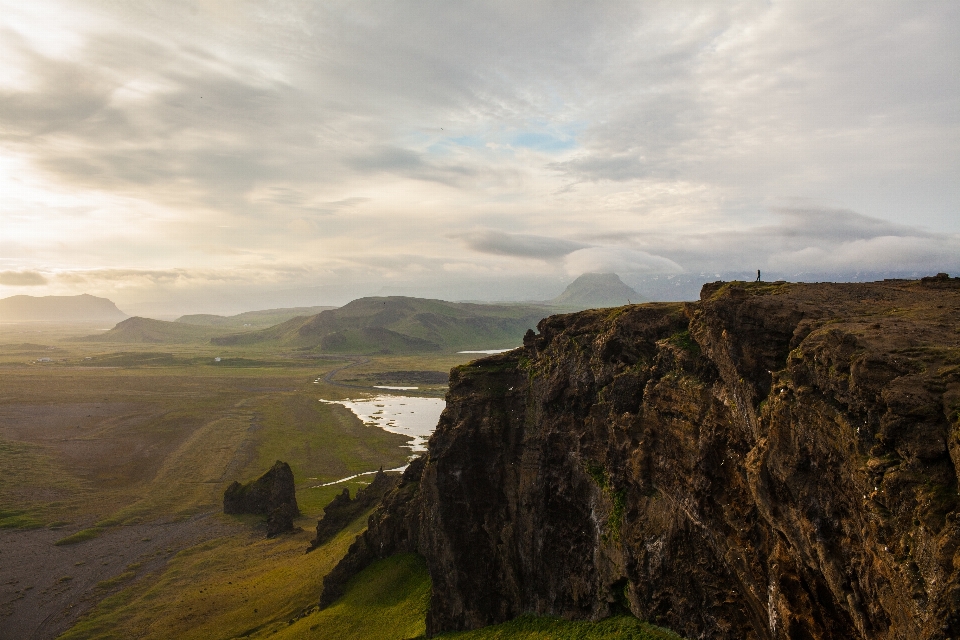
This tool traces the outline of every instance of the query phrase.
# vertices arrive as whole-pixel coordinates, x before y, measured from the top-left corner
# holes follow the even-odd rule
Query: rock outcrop
[[[424,555],[434,584],[427,634],[489,625],[529,612],[573,618],[600,618],[622,608],[692,638],[911,638],[939,640],[960,637],[960,279],[942,278],[857,284],[718,283],[704,286],[699,303],[639,305],[546,318],[520,349],[453,369],[445,409],[425,457],[409,467],[339,566],[326,579],[323,602],[331,602],[348,577],[374,559],[407,550]]]
[[[323,517],[318,521],[315,538],[311,542],[308,552],[322,545],[331,539],[352,521],[378,504],[386,493],[398,484],[399,475],[385,473],[381,467],[370,484],[358,490],[356,496],[351,499],[348,488],[344,488],[324,509]]]
[[[223,509],[225,514],[258,514],[267,516],[267,535],[271,537],[294,529],[293,519],[300,514],[296,499],[295,483],[292,470],[287,463],[278,460],[271,469],[259,478],[245,485],[235,481],[226,489],[223,499]]]

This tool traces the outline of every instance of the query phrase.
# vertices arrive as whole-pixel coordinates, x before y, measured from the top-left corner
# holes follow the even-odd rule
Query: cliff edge
[[[705,285],[699,303],[638,305],[549,317],[526,337],[524,348],[454,368],[444,412],[424,458],[409,467],[342,562],[325,580],[324,603],[334,600],[348,577],[375,558],[412,550],[425,557],[434,584],[427,633],[482,627],[526,613],[597,619],[623,609],[692,638],[919,638],[939,640],[960,636],[960,494],[960,279],[941,278],[858,284],[723,283]]]

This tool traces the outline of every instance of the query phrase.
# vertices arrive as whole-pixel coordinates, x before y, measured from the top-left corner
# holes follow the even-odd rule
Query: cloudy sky
[[[689,297],[701,282],[763,270],[772,279],[856,279],[878,274],[960,273],[960,2],[539,2],[95,1],[0,0],[0,296],[94,293],[109,297],[128,313],[235,312],[272,305],[342,303],[361,294],[394,293],[461,299],[531,299],[551,297],[580,272],[614,271],[649,297]]]

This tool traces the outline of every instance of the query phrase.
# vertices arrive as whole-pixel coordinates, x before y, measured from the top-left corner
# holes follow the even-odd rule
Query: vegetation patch
[[[350,583],[343,597],[324,610],[311,610],[284,629],[268,636],[277,640],[394,640],[424,637],[426,614],[429,603],[431,583],[424,561],[418,556],[411,554],[402,554],[379,561],[358,574]],[[265,633],[251,637],[264,637]]]
[[[610,493],[612,504],[612,509],[607,521],[607,527],[611,537],[615,541],[619,541],[626,504],[626,491],[622,489]]]
[[[97,587],[98,589],[107,590],[111,589],[131,579],[136,575],[135,571],[130,570],[108,579],[98,582]]]
[[[584,468],[600,489],[605,491],[608,487],[608,477],[605,469],[603,465],[597,462],[588,460],[584,462]]]
[[[674,334],[668,339],[670,343],[680,348],[690,354],[694,356],[700,355],[701,351],[699,344],[691,337],[688,329]]]
[[[126,638],[197,640],[225,640],[240,637],[260,637],[290,626],[288,622],[313,605],[322,589],[322,580],[344,554],[364,524],[360,518],[328,543],[309,554],[304,554],[310,535],[306,532],[263,540],[262,534],[248,531],[204,542],[179,553],[169,561],[159,576],[128,583],[126,587],[101,601],[94,610],[63,635],[61,640]]]
[[[463,376],[487,375],[515,371],[518,367],[518,363],[513,360],[507,360],[496,358],[486,358],[478,360],[456,367],[456,370]]]
[[[615,490],[607,472],[603,465],[587,459],[584,463],[584,469],[611,503],[611,509],[607,519],[606,528],[604,539],[608,538],[619,542],[623,519],[626,508],[626,493],[624,489]]]
[[[0,528],[23,529],[30,529],[44,527],[43,523],[27,510],[9,509],[4,510],[0,510]]]
[[[57,546],[71,545],[96,538],[102,533],[104,529],[100,527],[91,527],[93,528],[84,529],[61,539],[53,543]]]
[[[440,634],[436,638],[467,640],[605,640],[613,638],[620,640],[680,640],[682,637],[670,631],[639,620],[631,616],[617,616],[596,622],[584,621],[568,621],[554,618],[525,615],[505,623],[467,632]]]

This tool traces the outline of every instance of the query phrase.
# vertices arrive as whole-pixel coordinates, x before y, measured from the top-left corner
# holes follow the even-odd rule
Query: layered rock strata
[[[411,550],[425,557],[434,584],[427,632],[476,628],[527,613],[596,619],[624,609],[692,638],[918,638],[939,640],[960,637],[960,493],[960,279],[940,278],[860,284],[719,283],[705,286],[698,303],[637,305],[546,318],[520,349],[453,369],[445,410],[424,459],[409,468],[325,585],[324,602],[332,601],[348,577],[374,559]]]

